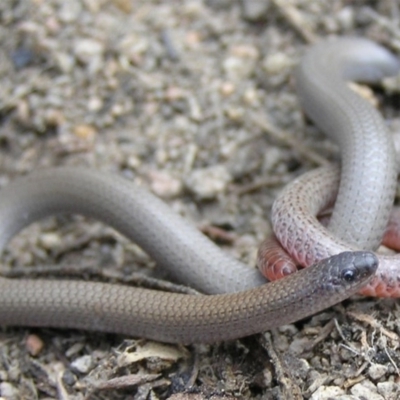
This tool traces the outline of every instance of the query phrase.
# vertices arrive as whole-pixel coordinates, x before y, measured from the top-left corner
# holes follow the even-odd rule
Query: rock
[[[321,386],[316,390],[310,398],[310,400],[323,400],[338,399],[339,397],[340,396],[345,394],[345,393],[341,388],[333,386]],[[350,396],[349,399],[350,400]]]
[[[11,383],[7,382],[1,382],[0,385],[0,390],[1,398],[3,398],[9,400],[17,399],[19,398],[18,393],[19,395],[18,391]]]
[[[385,399],[399,399],[400,397],[400,384],[393,382],[382,382],[377,384],[378,393],[382,395]]]
[[[75,360],[71,363],[71,368],[76,371],[83,374],[87,374],[93,367],[94,366],[92,357],[90,355],[87,355],[80,357]]]
[[[383,375],[384,376],[387,371],[388,368],[384,365],[378,364],[372,364],[368,370],[368,375],[369,375],[371,379],[376,380],[380,379]]]
[[[228,184],[231,180],[231,176],[224,165],[218,165],[205,168],[193,170],[189,175],[185,182],[187,188],[195,194],[201,199],[211,199],[216,197],[220,193],[224,192]]]
[[[268,0],[243,0],[239,3],[241,3],[242,16],[245,20],[253,22],[257,22],[266,20],[269,7],[270,3]]]
[[[91,62],[93,58],[97,58],[102,56],[104,52],[104,48],[103,44],[93,39],[81,39],[76,42],[73,50],[78,60],[85,64],[87,64]]]
[[[353,386],[350,391],[358,399],[379,400],[385,400],[384,397],[377,393],[377,389],[375,385],[371,382],[367,380]]]

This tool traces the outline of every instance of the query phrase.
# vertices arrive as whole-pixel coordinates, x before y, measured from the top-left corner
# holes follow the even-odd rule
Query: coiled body
[[[339,185],[339,170],[335,168],[321,168],[303,175],[288,185],[277,198],[273,205],[272,218],[275,234],[285,250],[302,266],[309,266],[322,259],[341,252],[358,250],[356,246],[351,246],[345,241],[338,238],[318,221],[317,215],[331,205],[335,200]],[[400,255],[391,256],[378,254],[379,266],[375,277],[367,286],[362,289],[361,294],[382,297],[400,297]]]
[[[379,245],[388,222],[396,188],[397,168],[393,141],[380,114],[365,100],[348,88],[346,81],[376,82],[384,77],[397,74],[400,69],[400,61],[384,48],[368,40],[357,38],[343,38],[323,41],[308,50],[295,70],[296,83],[301,103],[309,117],[333,140],[339,144],[341,153],[341,176],[339,188],[329,225],[329,230],[343,241],[360,249],[376,249]]]
[[[296,80],[301,102],[306,112],[340,147],[342,160],[340,174],[338,169],[326,168],[308,173],[289,184],[275,202],[272,211],[272,219],[274,231],[283,248],[279,248],[276,242],[267,241],[260,247],[258,265],[270,279],[276,279],[294,272],[297,266],[289,257],[304,267],[326,257],[347,250],[366,249],[375,250],[381,242],[386,229],[393,204],[397,173],[393,142],[379,113],[366,101],[351,91],[346,85],[345,80],[377,81],[384,76],[398,74],[400,66],[398,59],[385,49],[368,40],[345,38],[321,42],[307,51],[296,70]],[[368,295],[388,297],[400,297],[400,257],[379,256],[380,261],[377,276],[361,293]],[[315,217],[328,207],[334,207],[327,229]]]

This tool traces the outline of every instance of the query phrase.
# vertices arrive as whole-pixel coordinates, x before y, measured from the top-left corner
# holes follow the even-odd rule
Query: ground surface
[[[329,36],[356,35],[371,38],[400,52],[400,10],[396,1],[262,1],[254,2],[185,0],[181,1],[97,0],[38,0],[24,1],[4,0],[0,2],[0,185],[5,185],[19,175],[47,166],[74,165],[119,173],[142,184],[167,201],[176,210],[206,229],[221,227],[220,240],[224,248],[253,267],[258,243],[272,231],[268,220],[271,203],[285,184],[296,176],[327,161],[337,161],[337,148],[303,118],[294,90],[292,68],[310,42]],[[299,324],[284,327],[266,335],[214,346],[168,347],[112,335],[42,329],[7,329],[0,332],[0,391],[3,398],[20,399],[218,398],[301,399],[399,399],[399,311],[395,301],[357,298]],[[30,227],[14,239],[3,256],[4,265],[17,267],[42,266],[87,268],[112,279],[140,272],[153,275],[151,260],[136,247],[104,225],[78,217],[58,217]],[[377,93],[385,118],[394,126],[400,122],[396,93]]]

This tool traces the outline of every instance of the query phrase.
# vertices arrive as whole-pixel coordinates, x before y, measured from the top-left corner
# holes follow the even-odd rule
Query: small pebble
[[[274,146],[269,145],[271,146],[266,147],[265,152],[264,150],[263,163],[262,168],[263,174],[273,173],[274,170],[276,175],[276,167],[282,160],[282,154],[280,149]]]
[[[76,371],[83,374],[87,374],[94,366],[93,360],[91,356],[90,355],[86,355],[81,357],[80,357],[75,360],[71,363],[71,366],[72,370]]]
[[[344,390],[338,387],[332,386],[321,386],[314,392],[310,398],[310,400],[325,400],[338,399],[339,397],[340,396],[345,394]],[[349,399],[350,400],[350,396]]]
[[[254,88],[249,88],[244,92],[243,99],[247,105],[251,106],[255,106],[259,104],[259,102],[260,98],[256,89]]]
[[[51,250],[60,247],[62,243],[62,239],[58,233],[48,232],[50,233],[42,233],[39,238],[39,242],[42,247],[48,250]]]
[[[40,337],[34,334],[30,334],[26,339],[25,344],[27,351],[33,356],[37,356],[42,350],[44,346],[44,343]]]
[[[303,373],[308,373],[308,378],[309,386],[308,390],[311,392],[315,392],[318,388],[323,387],[326,382],[327,382],[328,378],[327,374],[322,374],[315,370],[309,370],[311,371],[304,370]],[[303,375],[297,373],[297,367],[295,372],[296,376],[300,377]]]
[[[292,67],[293,63],[292,59],[286,54],[281,52],[279,52],[266,56],[262,62],[263,68],[267,74],[271,75],[282,74],[283,71],[287,71]]]
[[[228,168],[231,175],[237,179],[239,179],[248,175],[257,170],[262,162],[263,155],[258,142],[250,142],[244,145],[237,144],[234,155],[230,159],[228,164]],[[229,154],[227,151],[225,153]]]
[[[377,384],[378,393],[382,395],[383,396],[385,400],[388,399],[399,399],[400,397],[400,385],[399,383],[391,382],[381,382]]]
[[[75,343],[70,347],[66,350],[65,355],[66,357],[71,358],[75,355],[82,351],[82,350],[84,347],[84,343],[82,342],[78,342],[76,343]]]
[[[158,196],[165,198],[169,198],[178,196],[182,190],[182,183],[180,180],[173,177],[169,174],[165,172],[161,171],[152,171],[148,174],[151,181],[150,183],[152,191]]]
[[[97,131],[95,127],[91,125],[83,124],[79,125],[78,125],[73,128],[73,132],[78,138],[88,140],[93,140],[96,135],[97,135]]]
[[[211,199],[216,197],[220,193],[225,191],[229,182],[231,181],[231,176],[224,165],[218,165],[216,166],[194,170],[190,173],[185,182],[187,188],[195,194],[201,199]]]
[[[367,380],[366,380],[353,386],[350,390],[351,394],[353,394],[358,399],[379,400],[385,400],[383,396],[377,393],[377,389],[375,385],[371,382]]]
[[[34,54],[31,50],[24,48],[20,48],[16,50],[11,54],[11,58],[14,64],[15,68],[20,69],[26,67],[32,63],[34,59]]]
[[[63,373],[62,376],[62,380],[66,385],[71,386],[75,383],[77,379],[76,377],[70,370],[66,369]]]
[[[309,339],[305,337],[301,338],[295,339],[291,342],[289,349],[289,352],[292,354],[300,354],[304,352],[305,347],[309,345],[310,343]]]
[[[372,364],[368,370],[368,373],[371,379],[373,380],[377,380],[384,376],[388,369],[385,365],[377,364]]]
[[[92,61],[93,57],[101,57],[104,51],[104,45],[99,42],[93,39],[79,39],[75,44],[74,48],[74,52],[77,58],[82,62],[86,64]]]
[[[67,2],[61,2],[60,4],[60,8],[58,14],[59,19],[63,22],[68,23],[72,23],[78,19],[80,14],[82,13],[82,5],[81,1],[75,0],[70,0]]]
[[[113,0],[113,2],[119,9],[127,14],[129,14],[132,10],[133,4],[131,0]]]
[[[97,112],[100,111],[103,106],[103,102],[101,98],[97,97],[91,97],[88,102],[87,106],[89,111],[93,112]]]
[[[269,0],[241,0],[242,17],[246,20],[253,22],[257,22],[266,20],[268,13],[270,2]]]
[[[2,397],[3,398],[9,400],[18,399],[19,397],[20,399],[18,390],[10,383],[8,382],[1,382],[0,385],[0,393]]]
[[[235,46],[231,51],[231,55],[225,58],[223,62],[223,68],[229,79],[235,81],[245,79],[249,77],[254,71],[255,66],[258,59],[259,54],[256,48],[251,46]]]
[[[235,85],[231,82],[227,81],[229,82],[223,82],[220,87],[220,92],[224,97],[228,97],[232,95],[235,91]]]
[[[348,30],[352,29],[354,25],[355,16],[353,7],[349,6],[345,6],[341,10],[337,12],[336,17],[340,24],[343,29]]]

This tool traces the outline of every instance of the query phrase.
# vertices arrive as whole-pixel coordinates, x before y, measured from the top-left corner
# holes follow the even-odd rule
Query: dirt
[[[338,148],[304,117],[296,96],[292,70],[309,43],[331,36],[362,36],[400,52],[399,5],[394,0],[348,2],[341,0],[326,2],[301,0],[293,1],[145,1],[113,0],[27,1],[3,0],[0,4],[0,186],[5,186],[12,180],[31,171],[52,166],[72,165],[120,174],[149,189],[206,232],[217,232],[218,243],[228,252],[254,267],[258,244],[272,232],[269,217],[271,205],[286,183],[308,170],[339,159]],[[212,346],[169,346],[107,334],[49,329],[3,328],[0,334],[0,394],[6,399],[166,399],[238,398],[279,399],[397,399],[399,395],[399,312],[396,301],[358,297],[301,322],[265,334]],[[3,252],[3,271],[78,274],[87,279],[135,280],[138,274],[153,277],[159,276],[150,258],[136,246],[102,223],[75,216],[58,216],[30,226],[15,237]],[[399,126],[398,93],[378,88],[375,94],[381,111],[391,127]]]

